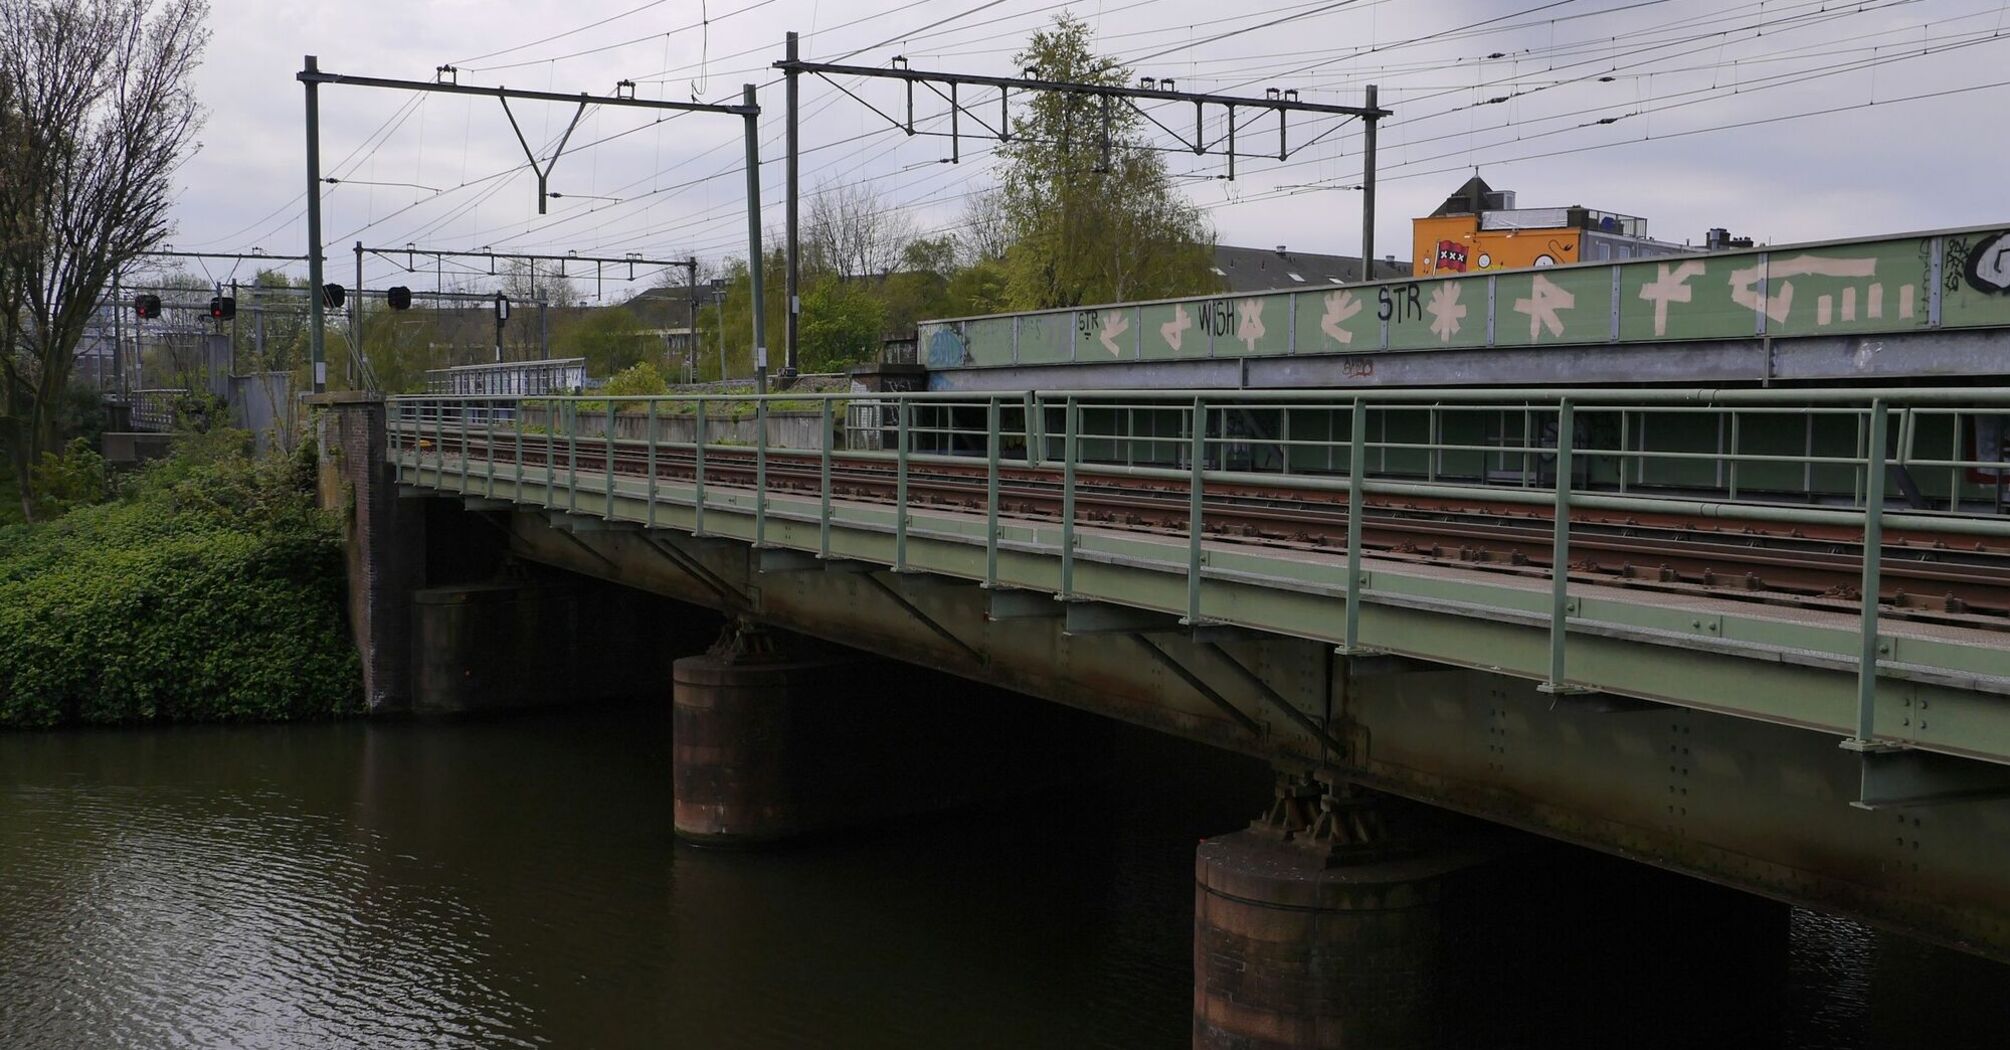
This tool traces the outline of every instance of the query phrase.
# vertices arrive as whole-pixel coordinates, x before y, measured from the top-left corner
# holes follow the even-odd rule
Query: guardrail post
[[[1029,450],[1029,466],[1037,467],[1043,465],[1046,459],[1045,438],[1045,419],[1044,406],[1033,392],[1028,392],[1025,396],[1027,411],[1025,424],[1027,432],[1026,438]]]
[[[755,526],[754,547],[765,547],[765,535],[767,495],[766,491],[767,445],[766,434],[767,400],[762,395],[755,404],[756,454],[755,505]]]
[[[819,468],[820,487],[819,556],[828,559],[831,555],[830,541],[832,504],[831,481],[833,450],[833,404],[831,399],[826,398],[821,401],[821,448]]]
[[[906,559],[908,516],[910,425],[910,402],[904,397],[897,401],[896,430],[897,434],[895,550],[894,573],[906,572]]]
[[[605,456],[603,465],[605,476],[605,502],[603,518],[607,520],[613,520],[615,486],[614,482],[615,462],[616,403],[611,396],[607,401],[605,432]]]
[[[1433,405],[1428,409],[1427,424],[1428,442],[1434,445],[1443,445],[1441,411],[1438,405]],[[1439,480],[1438,476],[1443,468],[1443,451],[1434,447],[1428,454],[1427,473],[1427,482],[1435,483]]]
[[[1548,679],[1540,688],[1543,692],[1558,693],[1579,691],[1565,683],[1567,629],[1570,503],[1573,470],[1574,417],[1572,400],[1566,398],[1559,401],[1555,465],[1555,489],[1553,519],[1551,614]],[[1532,441],[1533,429],[1524,431]]]
[[[1203,508],[1207,410],[1205,399],[1196,398],[1191,409],[1189,461],[1190,479],[1188,532],[1188,624],[1200,622],[1204,515]]]
[[[1063,599],[1072,595],[1075,535],[1074,527],[1078,442],[1079,407],[1074,397],[1066,399],[1064,414],[1064,481],[1061,517],[1061,570],[1060,593]]]
[[[484,496],[493,499],[495,476],[495,423],[496,411],[492,402],[484,411],[485,433],[486,486]]]
[[[1628,472],[1632,467],[1633,459],[1628,454],[1630,447],[1630,421],[1633,413],[1622,407],[1619,412],[1619,425],[1618,490],[1623,495],[1628,491]]]
[[[457,439],[460,451],[461,480],[460,491],[464,493],[468,492],[470,473],[471,429],[469,423],[469,401],[458,402],[456,407],[457,429]]]
[[[567,417],[566,426],[568,442],[568,512],[577,512],[577,455],[578,433],[578,401],[569,400],[565,403],[567,408]]]
[[[1742,415],[1735,408],[1730,411],[1728,427],[1729,454],[1726,463],[1728,476],[1727,492],[1729,500],[1734,503],[1738,501],[1739,448],[1741,443],[1741,423]]]
[[[701,396],[696,399],[694,418],[694,503],[693,536],[704,536],[705,486],[705,449],[707,432],[706,399]]]
[[[1878,679],[1877,663],[1879,654],[1878,626],[1881,572],[1882,522],[1886,480],[1886,439],[1888,427],[1888,402],[1877,398],[1871,405],[1865,463],[1865,498],[1861,589],[1862,593],[1856,735],[1850,743],[1861,749],[1873,746],[1875,702]]]
[[[657,438],[658,403],[653,398],[647,402],[645,422],[646,494],[645,527],[653,529],[656,523],[656,504],[658,483]]]
[[[1362,549],[1362,520],[1364,513],[1364,486],[1366,435],[1366,406],[1363,398],[1353,400],[1350,416],[1347,540],[1347,568],[1346,601],[1342,653],[1348,655],[1359,655],[1365,652],[1359,641],[1359,626],[1364,576],[1361,569]]]
[[[433,409],[435,432],[435,486],[443,485],[444,480],[445,456],[444,433],[444,402],[434,402]]]
[[[1001,435],[1000,431],[1002,414],[999,400],[995,395],[987,398],[986,563],[985,587],[996,588],[999,556],[999,488]]]
[[[559,424],[560,403],[548,400],[546,404],[545,445],[543,466],[544,480],[544,504],[548,510],[552,506],[554,495],[554,483],[556,464],[556,437]]]
[[[521,501],[524,464],[524,441],[523,429],[524,401],[518,397],[513,409],[514,453],[513,488],[512,497],[513,501]]]

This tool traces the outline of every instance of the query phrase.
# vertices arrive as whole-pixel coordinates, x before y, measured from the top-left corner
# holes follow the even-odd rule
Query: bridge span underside
[[[2010,803],[1982,802],[1871,811],[1851,806],[1861,787],[1858,761],[1830,737],[1771,723],[1675,706],[1547,695],[1526,679],[1387,656],[1342,657],[1330,644],[1208,628],[1025,592],[994,593],[966,580],[886,571],[891,552],[842,545],[857,557],[819,563],[786,555],[794,527],[772,524],[774,548],[760,552],[727,531],[700,539],[673,529],[627,530],[521,509],[507,512],[513,552],[535,561],[718,609],[917,665],[935,668],[1293,767],[1335,766],[1365,785],[1816,908],[1851,914],[1899,931],[2010,959],[2010,898],[2001,883]],[[1472,630],[1419,612],[1391,630]]]

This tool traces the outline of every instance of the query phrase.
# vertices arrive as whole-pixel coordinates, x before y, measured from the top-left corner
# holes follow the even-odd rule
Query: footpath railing
[[[403,397],[390,402],[390,458],[400,464],[494,479],[499,461],[522,482],[528,452],[548,486],[598,487],[613,507],[618,470],[580,469],[581,452],[626,471],[652,509],[661,499],[688,499],[703,519],[709,457],[715,491],[721,457],[752,455],[756,543],[765,535],[771,453],[816,458],[822,555],[845,512],[834,506],[833,468],[840,464],[881,464],[894,472],[894,558],[905,561],[911,514],[910,480],[916,468],[982,465],[986,584],[997,584],[1002,530],[1001,469],[1042,468],[1057,488],[1061,593],[1070,593],[1077,554],[1078,500],[1084,486],[1123,479],[1150,484],[1157,495],[1183,491],[1187,504],[1184,564],[1163,566],[1186,574],[1188,622],[1201,623],[1205,548],[1227,538],[1207,533],[1208,500],[1277,485],[1345,500],[1345,652],[1360,652],[1364,500],[1444,500],[1527,507],[1533,524],[1551,523],[1547,691],[1578,691],[1568,676],[1574,514],[1671,516],[1726,529],[1860,537],[1856,741],[1871,746],[1876,711],[1887,528],[1973,541],[1978,555],[2010,547],[2002,450],[2010,388],[1902,390],[1649,390],[1113,391],[579,398]],[[774,441],[768,418],[784,409],[798,417],[814,413],[821,439],[793,449]],[[698,440],[720,418],[752,418],[751,442]],[[673,455],[696,485],[671,498],[661,471]],[[2010,684],[2010,650],[2001,659],[1978,676]]]
[[[587,383],[585,358],[564,358],[547,360],[486,363],[428,370],[426,374],[427,393],[457,395],[512,395],[537,396],[575,391]]]
[[[149,433],[166,433],[174,430],[176,403],[191,394],[187,388],[149,388],[130,391],[131,414],[130,419],[133,430]]]

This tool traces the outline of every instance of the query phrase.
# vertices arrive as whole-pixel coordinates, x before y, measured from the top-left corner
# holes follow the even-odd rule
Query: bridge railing
[[[905,563],[915,472],[962,470],[973,492],[981,470],[988,584],[996,584],[1002,520],[1025,512],[1004,506],[1000,487],[1036,469],[1058,503],[1062,594],[1073,587],[1077,529],[1099,524],[1077,515],[1079,498],[1092,486],[1128,485],[1156,499],[1185,497],[1184,566],[1188,621],[1200,624],[1206,545],[1228,539],[1229,514],[1210,502],[1288,489],[1301,513],[1334,515],[1345,524],[1345,651],[1361,651],[1363,527],[1370,496],[1420,513],[1487,514],[1550,532],[1548,690],[1576,691],[1567,663],[1571,608],[1572,518],[1594,513],[1608,530],[1615,520],[1744,542],[1754,532],[1861,546],[1859,585],[1834,596],[1857,605],[1858,742],[1873,740],[1882,596],[1897,597],[1887,576],[1885,531],[1902,529],[1942,548],[1955,541],[2001,550],[2010,539],[2003,494],[2010,388],[1900,390],[1659,390],[1103,391],[580,398],[408,397],[391,401],[391,455],[399,463],[493,481],[502,467],[522,490],[527,459],[549,505],[577,510],[582,492],[614,507],[618,476],[644,478],[650,525],[667,476],[693,480],[689,499],[702,526],[707,485],[745,487],[751,465],[755,543],[765,537],[771,465],[786,460],[796,485],[814,462],[822,551],[845,511],[834,502],[833,463],[876,465],[892,472],[896,570]],[[814,415],[818,440],[784,445],[767,423],[780,414]],[[709,420],[752,419],[746,440],[720,440]],[[877,426],[839,425],[863,417]]]
[[[153,433],[166,433],[175,429],[177,405],[191,395],[188,388],[149,388],[130,391],[131,425],[137,431]]]

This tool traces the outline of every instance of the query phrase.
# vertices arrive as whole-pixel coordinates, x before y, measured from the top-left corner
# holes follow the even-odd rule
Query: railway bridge
[[[499,538],[513,557],[723,613],[741,625],[713,653],[676,662],[677,830],[700,840],[767,840],[866,818],[890,798],[914,805],[922,760],[866,749],[835,725],[942,718],[929,732],[886,733],[911,751],[963,750],[980,737],[1038,757],[1054,740],[959,722],[959,697],[939,694],[888,715],[843,692],[830,650],[792,649],[794,635],[931,668],[1263,758],[1281,772],[1276,796],[1252,828],[1203,842],[1196,861],[1196,1045],[1271,1045],[1402,1045],[1430,1015],[1390,988],[1422,989],[1440,904],[1476,856],[1460,831],[1383,796],[1604,850],[1765,898],[1841,913],[2004,960],[2010,952],[2010,542],[2001,471],[2010,393],[1990,373],[2010,352],[2010,304],[1986,251],[2001,231],[1957,231],[1881,241],[1344,288],[1373,322],[1355,331],[1325,291],[1272,293],[1280,337],[1252,296],[926,324],[927,368],[870,371],[848,393],[626,397],[485,395],[331,399],[320,414],[325,493],[351,513],[355,619],[374,705],[407,704],[431,663],[511,667],[521,658],[466,632],[426,634],[416,592],[459,521]],[[1440,306],[1435,337],[1402,330],[1411,297]],[[623,615],[590,631],[648,651],[647,632]],[[1690,362],[1707,383],[1617,383],[1618,370],[1669,380]],[[885,791],[829,792],[873,764]],[[1556,341],[1584,316],[1607,318],[1596,339]],[[1597,354],[1571,384],[1524,385],[1530,372],[1555,377]],[[1179,339],[1181,316],[1202,319],[1206,346]],[[1153,357],[1139,329],[1191,352]]]

